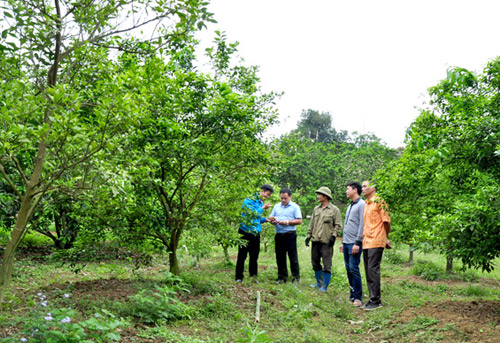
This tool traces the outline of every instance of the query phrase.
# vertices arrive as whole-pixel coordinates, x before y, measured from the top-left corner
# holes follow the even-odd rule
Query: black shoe
[[[377,303],[369,301],[367,304],[362,307],[365,310],[373,310],[382,307],[382,303],[381,302],[377,302]]]

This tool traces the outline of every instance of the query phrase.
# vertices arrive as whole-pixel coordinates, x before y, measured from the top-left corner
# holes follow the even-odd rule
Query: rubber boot
[[[329,273],[323,272],[323,283],[321,287],[320,289],[319,287],[319,291],[323,292],[327,292],[326,291],[330,282],[331,274],[332,273]]]
[[[322,281],[323,273],[320,269],[319,271],[315,271],[315,275],[317,282],[318,283],[309,285],[310,287],[319,289],[322,285],[323,284]]]

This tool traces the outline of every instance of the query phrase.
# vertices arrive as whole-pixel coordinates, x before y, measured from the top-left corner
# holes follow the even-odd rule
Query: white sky
[[[422,0],[416,1],[394,0],[362,0],[348,1],[326,0],[211,0],[210,10],[218,21],[200,36],[203,44],[211,41],[212,32],[217,29],[225,32],[230,41],[240,41],[239,54],[248,65],[258,65],[263,91],[285,91],[284,96],[276,103],[280,116],[280,124],[270,129],[271,135],[278,136],[295,128],[303,108],[332,113],[333,125],[336,129],[376,134],[392,147],[403,146],[405,131],[418,114],[416,107],[421,107],[427,89],[445,77],[448,66],[458,66],[481,72],[487,62],[500,55],[500,0],[455,1],[445,0]]]

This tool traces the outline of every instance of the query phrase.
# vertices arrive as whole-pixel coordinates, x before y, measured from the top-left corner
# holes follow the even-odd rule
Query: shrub
[[[31,233],[27,233],[20,244],[21,247],[40,247],[49,245],[53,245],[53,241],[48,237],[41,234],[37,232],[33,232]]]

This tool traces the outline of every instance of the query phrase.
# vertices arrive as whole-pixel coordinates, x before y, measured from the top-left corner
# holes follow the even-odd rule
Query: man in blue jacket
[[[239,246],[236,266],[235,279],[237,283],[241,283],[244,277],[243,273],[245,261],[248,255],[250,256],[249,261],[249,275],[254,278],[254,282],[257,282],[258,266],[258,258],[260,250],[260,234],[262,227],[262,223],[269,221],[263,215],[263,210],[270,208],[272,204],[268,203],[264,204],[263,200],[269,198],[274,191],[272,186],[268,184],[263,184],[261,188],[260,192],[248,198],[244,199],[242,207],[242,222],[239,227],[239,233],[246,242],[245,244]]]

